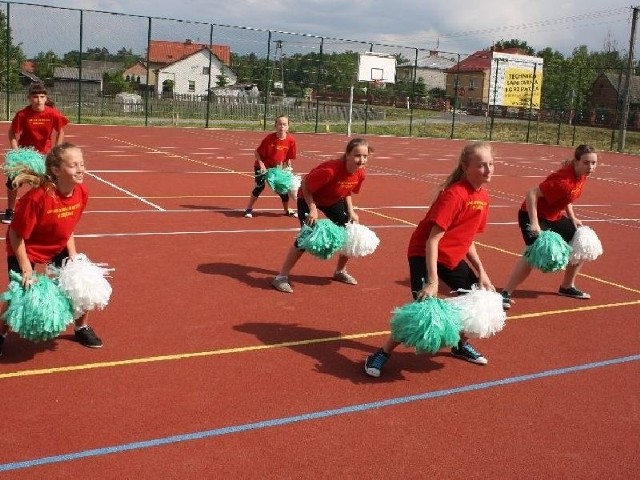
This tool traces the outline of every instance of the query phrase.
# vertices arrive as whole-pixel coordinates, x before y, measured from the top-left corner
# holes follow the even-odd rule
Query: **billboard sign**
[[[494,52],[492,60],[489,87],[489,105],[512,107],[539,108],[543,75],[543,59],[537,57]]]

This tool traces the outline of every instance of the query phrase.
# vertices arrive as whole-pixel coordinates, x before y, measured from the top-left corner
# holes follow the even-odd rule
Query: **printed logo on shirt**
[[[288,150],[288,146],[286,145],[275,144],[271,146],[276,149],[278,151],[286,151]]]
[[[338,181],[337,184],[338,188],[344,189],[349,191],[353,190],[358,183],[357,181]]]
[[[47,118],[33,118],[29,120],[32,125],[34,126],[50,124],[51,123],[51,119]]]
[[[46,215],[55,215],[59,219],[68,217],[73,216],[74,212],[81,207],[81,203],[77,203],[72,205],[48,210]]]
[[[473,210],[480,210],[480,211],[484,210],[487,206],[487,202],[486,202],[479,200],[471,200],[467,203],[467,207]]]

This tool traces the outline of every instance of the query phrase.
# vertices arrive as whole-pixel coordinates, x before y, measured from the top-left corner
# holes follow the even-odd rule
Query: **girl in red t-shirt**
[[[485,289],[496,291],[483,266],[474,244],[476,234],[484,231],[487,220],[489,200],[484,184],[490,182],[494,169],[494,160],[490,144],[485,142],[474,142],[467,145],[462,151],[456,168],[444,183],[443,188],[423,219],[414,230],[409,243],[408,256],[412,294],[415,299],[437,296],[440,279],[452,290],[469,289],[476,284]],[[380,350],[366,359],[364,372],[373,377],[379,377],[383,366],[399,343],[390,334]],[[484,365],[489,361],[472,347],[463,331],[459,344],[451,349],[453,355],[473,363]]]
[[[573,158],[565,161],[563,167],[550,175],[538,186],[528,190],[518,213],[518,221],[525,244],[530,246],[542,230],[550,230],[559,234],[569,244],[577,229],[583,223],[574,215],[573,202],[580,197],[587,177],[594,172],[597,164],[597,155],[594,148],[588,145],[580,145],[575,149]],[[503,291],[503,308],[507,311],[511,306],[511,296],[516,287],[524,281],[533,269],[523,255],[517,262]],[[563,280],[558,291],[559,295],[580,299],[589,299],[591,295],[576,288],[575,280],[584,262],[567,265]]]
[[[254,205],[265,188],[266,176],[267,169],[278,167],[292,168],[292,161],[296,159],[297,151],[296,142],[293,136],[288,133],[289,127],[289,118],[285,115],[281,115],[275,119],[275,131],[266,136],[255,151],[254,171],[255,183],[244,214],[244,218],[252,218]],[[289,209],[289,193],[278,194],[281,200],[285,215],[295,217],[296,213]]]
[[[352,194],[359,192],[365,177],[365,167],[372,150],[367,141],[361,138],[354,138],[347,144],[345,152],[340,159],[326,161],[312,169],[303,179],[298,195],[297,204],[299,220],[309,225],[313,225],[318,218],[318,210],[322,211],[328,219],[337,225],[344,226],[350,221],[358,223],[359,219],[352,201]],[[273,287],[281,292],[292,293],[293,291],[288,279],[290,271],[300,258],[304,252],[294,243],[288,252],[280,271],[272,282]],[[346,271],[347,257],[339,254],[337,267],[333,275],[333,279],[344,283],[353,285],[357,284],[356,279]]]
[[[45,159],[46,174],[41,176],[29,170],[18,172],[14,180],[17,186],[28,183],[34,187],[19,199],[16,205],[15,215],[7,231],[6,244],[8,270],[21,274],[23,286],[27,288],[33,283],[32,274],[36,264],[52,263],[61,268],[64,259],[77,254],[73,232],[87,204],[88,196],[86,188],[82,185],[85,169],[82,151],[70,142],[54,146]],[[75,320],[75,337],[82,345],[92,348],[102,347],[102,342],[88,324],[88,313]],[[9,329],[7,325],[0,320],[0,352]],[[7,310],[7,304],[3,304],[0,316]]]

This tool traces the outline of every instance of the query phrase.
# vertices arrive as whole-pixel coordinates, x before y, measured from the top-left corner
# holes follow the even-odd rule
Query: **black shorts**
[[[572,221],[566,216],[562,216],[559,220],[553,221],[547,220],[539,217],[538,220],[541,230],[550,230],[560,235],[567,243],[571,242],[576,231],[576,228]],[[531,236],[528,229],[530,222],[530,218],[528,212],[519,209],[518,216],[518,222],[524,241],[527,246],[533,244],[536,238],[535,236]]]
[[[47,264],[52,264],[59,268],[62,267],[62,262],[69,256],[68,251],[65,247],[61,252],[54,256]],[[22,275],[22,271],[16,256],[8,256],[7,259],[8,272],[12,271]],[[35,267],[35,263],[31,262],[32,269],[36,268]]]
[[[454,269],[450,269],[439,263],[437,264],[438,276],[453,292],[459,289],[470,289],[473,285],[478,283],[479,279],[475,273],[463,259]],[[423,289],[424,285],[428,278],[428,274],[426,261],[426,257],[422,256],[412,256],[408,258],[410,274],[411,289],[414,300],[418,292]]]
[[[343,199],[332,205],[327,207],[321,206],[317,206],[317,209],[321,211],[324,215],[336,225],[344,227],[349,222],[349,216],[346,201]],[[310,210],[309,207],[303,197],[298,197],[297,201],[298,217],[301,225],[301,227]]]

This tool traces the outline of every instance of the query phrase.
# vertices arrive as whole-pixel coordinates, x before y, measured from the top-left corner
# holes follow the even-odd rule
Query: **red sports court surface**
[[[400,347],[377,380],[363,374],[363,360],[387,338],[391,309],[410,300],[405,250],[413,227],[422,217],[438,186],[453,168],[464,141],[368,137],[375,150],[361,194],[355,197],[362,223],[375,230],[382,243],[372,256],[350,261],[349,270],[360,281],[356,287],[330,281],[335,262],[305,256],[292,272],[293,296],[277,292],[269,285],[297,231],[297,221],[282,215],[279,199],[267,190],[256,205],[254,219],[241,216],[252,187],[253,151],[265,132],[70,125],[66,138],[84,148],[91,201],[76,233],[79,251],[112,267],[114,292],[108,309],[92,314],[92,324],[106,345],[94,351],[73,342],[71,329],[55,341],[34,344],[9,334],[0,363],[3,414],[0,467],[2,479],[347,478],[633,478],[640,467],[640,344],[638,318],[640,299],[640,157],[601,152],[598,167],[574,211],[599,234],[605,254],[584,268],[578,285],[593,296],[588,302],[556,296],[561,274],[534,273],[515,294],[506,328],[495,337],[473,342],[490,361],[484,368],[455,359],[445,350],[429,358]],[[571,156],[572,149],[539,145],[495,144],[497,167],[491,186],[490,226],[478,240],[482,260],[496,286],[502,287],[523,247],[515,217],[525,192]],[[348,139],[344,136],[299,134],[295,171],[302,174],[323,160],[340,156]]]

